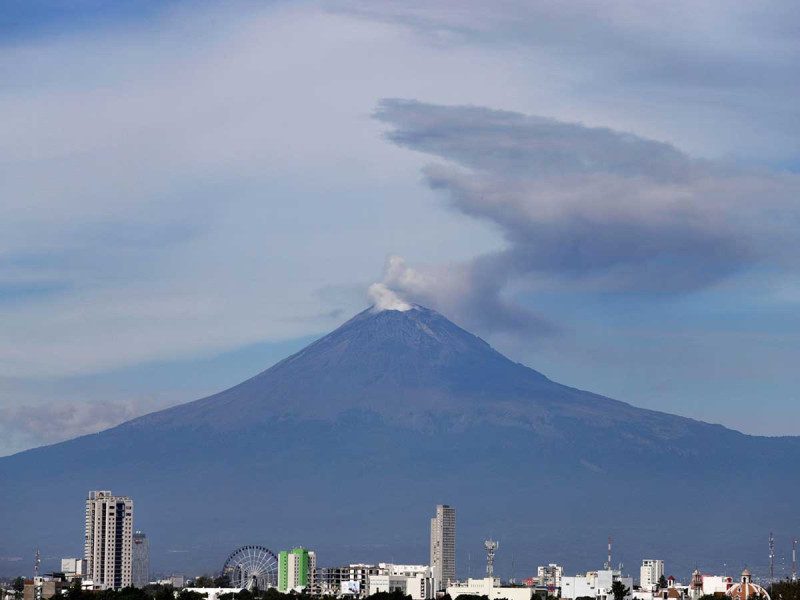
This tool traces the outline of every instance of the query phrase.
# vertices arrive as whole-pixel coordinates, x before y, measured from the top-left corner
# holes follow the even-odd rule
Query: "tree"
[[[13,580],[12,588],[17,592],[22,592],[24,589],[24,585],[25,581],[23,577],[18,577]]]
[[[75,579],[71,584],[63,596],[64,600],[88,600],[91,593],[83,590],[82,588],[81,579]]]
[[[616,580],[612,584],[611,590],[615,600],[623,600],[627,597],[631,590],[625,586],[622,581]]]
[[[663,574],[661,574],[658,581],[658,588],[660,589],[664,589],[668,587],[668,583],[667,580]]]
[[[177,600],[203,600],[208,597],[208,593],[202,593],[195,591],[181,590],[177,596]]]
[[[147,596],[144,590],[139,588],[131,587],[125,587],[118,591],[115,595],[113,600],[148,600]]]
[[[771,597],[776,600],[800,600],[800,581],[783,580],[773,583],[768,590]]]
[[[367,600],[411,600],[411,595],[406,595],[401,592],[397,590],[395,590],[391,592],[379,592],[367,597]]]
[[[170,585],[164,585],[159,588],[155,593],[154,600],[175,600],[174,588]]]

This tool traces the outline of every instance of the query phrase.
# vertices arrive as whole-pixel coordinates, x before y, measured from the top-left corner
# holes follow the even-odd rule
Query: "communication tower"
[[[487,539],[484,543],[485,548],[487,553],[487,560],[486,573],[488,578],[492,578],[494,575],[494,569],[493,571],[495,553],[499,546],[499,542],[495,540]]]
[[[770,570],[770,585],[773,585],[774,581],[774,539],[773,534],[774,533],[770,532],[769,537],[769,548]]]

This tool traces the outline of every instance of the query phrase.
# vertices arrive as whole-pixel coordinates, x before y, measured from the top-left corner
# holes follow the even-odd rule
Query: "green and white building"
[[[313,588],[314,584],[314,576],[316,569],[316,557],[315,553],[299,546],[291,550],[285,550],[278,553],[278,590],[283,593],[294,590]]]

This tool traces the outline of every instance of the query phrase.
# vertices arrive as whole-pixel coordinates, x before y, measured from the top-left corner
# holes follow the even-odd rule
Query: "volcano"
[[[509,359],[433,310],[416,305],[405,311],[367,309],[331,333],[243,383],[212,396],[141,417],[102,432],[0,458],[0,557],[29,556],[37,546],[46,557],[82,555],[84,497],[89,489],[108,489],[134,498],[134,521],[149,537],[154,571],[198,573],[218,570],[229,551],[251,542],[277,549],[302,545],[317,550],[321,566],[359,562],[427,562],[428,522],[437,502],[454,505],[458,511],[457,558],[458,576],[479,575],[482,541],[489,535],[502,540],[495,567],[504,577],[531,575],[538,563],[559,562],[572,572],[597,567],[604,561],[607,536],[614,536],[616,558],[632,566],[647,557],[665,558],[669,571],[686,579],[695,566],[718,573],[722,564],[762,566],[769,531],[790,540],[800,526],[797,508],[800,437],[753,437],[722,427],[635,406],[554,382],[541,373]],[[16,575],[20,565],[0,560],[0,574]]]

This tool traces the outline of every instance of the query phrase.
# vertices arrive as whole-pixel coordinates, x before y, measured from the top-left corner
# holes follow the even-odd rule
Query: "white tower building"
[[[664,560],[648,559],[642,560],[642,565],[640,569],[640,585],[643,590],[653,590],[657,586],[660,579],[664,574]]]
[[[86,501],[85,524],[85,549],[84,554],[87,564],[87,577],[103,589],[118,589],[132,585],[132,547],[133,525],[133,503],[130,498],[114,496],[110,491],[91,491]]]
[[[447,585],[456,580],[455,552],[456,520],[455,509],[447,505],[437,505],[435,517],[431,519],[430,540],[430,565],[437,590],[445,589]]]

